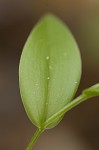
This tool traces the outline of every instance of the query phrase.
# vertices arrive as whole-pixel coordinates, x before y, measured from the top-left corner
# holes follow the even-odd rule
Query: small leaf
[[[81,75],[81,61],[79,51],[76,43],[72,35],[66,26],[58,19],[52,15],[45,15],[39,22],[35,27],[31,33],[24,47],[21,58],[20,63],[19,70],[19,74],[20,90],[23,103],[28,116],[32,122],[34,124],[38,127],[42,127],[46,120],[52,116],[60,110],[72,100],[75,93],[78,87]],[[48,128],[54,127],[54,126],[58,124],[62,117],[61,118],[57,118]]]
[[[83,91],[83,95],[84,94],[89,97],[90,95],[90,97],[97,96],[99,95],[99,83],[98,83],[94,85],[89,88],[88,88]]]

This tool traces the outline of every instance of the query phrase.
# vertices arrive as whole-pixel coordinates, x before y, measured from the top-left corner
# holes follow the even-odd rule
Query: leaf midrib
[[[42,114],[42,126],[44,122],[45,122],[47,118],[47,114],[49,99],[49,87],[50,81],[51,79],[49,66],[50,66],[50,47],[47,41],[50,41],[49,34],[48,30],[49,31],[48,27],[49,29],[49,25],[46,19],[45,21],[45,29],[44,27],[45,31],[44,29],[46,41],[45,44],[46,42],[46,51],[47,49],[46,58],[45,56],[46,62],[46,67],[45,72],[47,70],[45,82],[46,85],[47,83],[46,87],[47,85],[47,89],[45,86],[46,90],[45,88],[45,100],[44,105],[45,103],[44,107],[44,110]],[[48,58],[49,56],[49,59],[46,59],[47,56]],[[50,79],[46,79],[49,77]]]

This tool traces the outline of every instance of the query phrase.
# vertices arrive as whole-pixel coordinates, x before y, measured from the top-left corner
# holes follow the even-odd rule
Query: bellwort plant
[[[34,144],[38,138],[41,134],[43,132],[48,129],[55,127],[62,119],[65,113],[77,105],[86,100],[90,98],[95,96],[99,96],[99,83],[92,86],[82,91],[81,95],[76,98],[74,98],[76,92],[80,81],[81,75],[81,59],[79,49],[73,36],[66,25],[59,19],[57,17],[50,14],[46,14],[48,15],[43,16],[34,28],[30,34],[25,45],[21,56],[19,68],[19,77],[20,91],[22,99],[23,104],[25,108],[27,114],[30,120],[37,128],[36,132],[31,139],[26,149],[27,150],[32,150]]]

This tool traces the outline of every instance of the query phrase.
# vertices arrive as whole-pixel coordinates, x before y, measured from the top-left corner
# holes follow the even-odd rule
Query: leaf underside
[[[19,69],[19,74],[20,90],[23,103],[28,116],[32,122],[32,123],[38,127],[42,127],[45,121],[56,113],[67,104],[71,101],[78,87],[81,75],[81,61],[79,51],[76,43],[72,35],[66,26],[57,18],[51,15],[45,15],[34,28],[31,33],[24,47],[21,57]],[[58,117],[56,121],[51,124],[48,128],[54,127],[62,119]]]

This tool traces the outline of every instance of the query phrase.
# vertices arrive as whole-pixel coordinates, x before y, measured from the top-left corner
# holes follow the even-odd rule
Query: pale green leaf
[[[61,109],[55,114],[49,118],[48,118],[44,124],[45,127],[49,127],[53,122],[53,120],[57,120],[57,118],[61,118],[65,113],[73,108],[79,104],[85,101],[90,98],[97,96],[99,96],[99,83],[96,84],[82,91],[81,95],[76,98],[70,102]]]
[[[88,88],[83,91],[83,95],[84,94],[89,97],[98,96],[99,96],[99,83],[98,83],[94,85],[89,88]]]
[[[28,116],[32,122],[34,124],[38,127],[42,127],[44,123],[49,118],[58,112],[72,100],[75,93],[78,87],[80,79],[81,73],[81,61],[79,51],[76,43],[72,35],[68,29],[60,20],[55,17],[51,15],[45,15],[39,22],[35,27],[31,33],[24,47],[21,57],[19,71],[20,88],[22,100],[26,111],[28,115]],[[55,119],[52,126],[52,124],[51,123],[51,127],[55,126],[59,121],[62,118],[57,118],[57,122]]]

